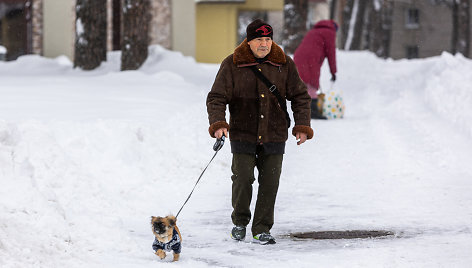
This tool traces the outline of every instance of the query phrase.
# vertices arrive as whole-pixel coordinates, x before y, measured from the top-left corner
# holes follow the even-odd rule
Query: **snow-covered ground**
[[[153,46],[149,59],[139,71],[119,72],[119,54],[110,53],[108,62],[92,72],[74,70],[67,58],[48,59],[37,56],[24,56],[13,62],[0,62],[0,267],[257,267],[470,267],[472,242],[472,61],[461,56],[443,55],[429,59],[392,61],[379,59],[366,52],[338,52],[338,80],[334,87],[343,91],[347,109],[344,120],[312,121],[315,138],[298,147],[293,136],[288,140],[276,210],[276,221],[271,233],[277,237],[277,244],[269,246],[234,242],[229,238],[231,205],[230,148],[226,144],[206,172],[189,202],[179,216],[178,224],[183,236],[183,248],[180,262],[171,263],[171,256],[162,262],[152,252],[151,215],[162,216],[176,213],[192,189],[196,180],[211,157],[214,140],[209,137],[205,98],[218,69],[218,65],[198,64],[193,59]],[[292,240],[287,235],[293,232],[359,230],[392,230],[396,236],[380,239],[332,240]],[[328,68],[323,66],[321,86],[330,89]]]

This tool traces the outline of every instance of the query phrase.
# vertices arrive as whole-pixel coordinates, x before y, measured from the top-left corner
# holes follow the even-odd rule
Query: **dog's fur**
[[[151,221],[152,231],[157,240],[163,244],[167,244],[171,242],[173,237],[174,228],[178,234],[181,242],[182,238],[179,230],[176,224],[176,220],[175,216],[170,215],[166,217],[156,217],[152,216]],[[157,249],[155,253],[160,259],[165,259],[166,255],[165,251],[161,249]],[[180,256],[180,251],[177,253],[174,249],[173,254],[173,261],[178,261]]]

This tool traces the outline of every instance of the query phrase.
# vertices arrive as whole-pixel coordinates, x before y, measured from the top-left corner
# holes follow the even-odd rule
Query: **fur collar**
[[[233,63],[239,67],[242,67],[256,64],[256,60],[254,56],[246,39],[234,50],[233,59]],[[282,65],[286,63],[286,59],[285,54],[281,48],[274,42],[272,42],[271,50],[267,57],[269,63],[278,66]]]

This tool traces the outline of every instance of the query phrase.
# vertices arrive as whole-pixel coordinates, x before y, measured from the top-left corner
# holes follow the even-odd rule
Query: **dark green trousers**
[[[257,198],[253,221],[251,230],[253,235],[259,234],[263,232],[269,232],[273,225],[274,221],[274,209],[281,171],[283,158],[283,154],[276,154],[266,155],[261,152],[254,154],[233,154],[232,167],[232,201],[233,211],[231,216],[234,225],[245,226],[249,224],[251,217],[250,207],[252,196],[252,185],[255,180],[254,175],[254,168],[257,167],[258,173],[258,181],[259,185]]]

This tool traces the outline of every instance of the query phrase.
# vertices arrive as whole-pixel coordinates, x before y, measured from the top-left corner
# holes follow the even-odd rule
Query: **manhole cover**
[[[351,230],[347,231],[327,231],[311,232],[293,233],[289,236],[293,238],[312,239],[346,239],[367,238],[382,237],[394,235],[394,232],[389,231],[377,230],[376,231],[372,230]]]

